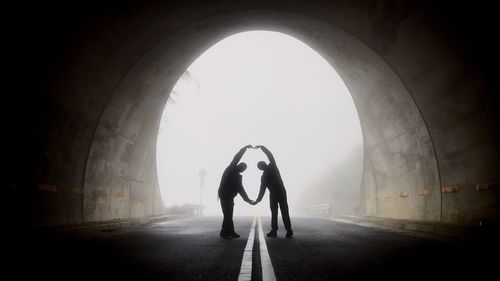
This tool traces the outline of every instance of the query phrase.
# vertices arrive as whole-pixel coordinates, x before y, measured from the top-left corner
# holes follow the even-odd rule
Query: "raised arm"
[[[245,202],[246,200],[246,202],[251,204],[252,202],[252,201],[248,196],[244,188],[243,187],[242,185],[239,190],[239,193],[241,197],[242,197]]]
[[[266,184],[262,182],[262,181],[261,179],[261,183],[260,190],[258,196],[256,200],[256,203],[260,202],[262,199],[265,193],[266,189]]]
[[[239,150],[238,152],[234,157],[230,165],[235,166],[236,166],[241,159],[245,152],[247,148],[252,148],[252,146],[251,145],[247,145]]]
[[[261,148],[261,150],[265,153],[268,158],[270,162],[270,164],[273,163],[271,164],[276,164],[276,162],[272,154],[266,147],[262,145],[259,145],[255,147],[257,148]]]

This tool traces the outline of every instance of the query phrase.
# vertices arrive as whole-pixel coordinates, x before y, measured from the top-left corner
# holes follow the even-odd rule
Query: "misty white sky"
[[[262,31],[254,31],[236,34],[221,41],[202,54],[188,69],[192,78],[181,78],[178,82],[163,114],[157,146],[158,175],[163,199],[166,205],[189,203],[198,203],[200,199],[200,186],[199,169],[207,170],[202,195],[202,202],[206,206],[205,214],[222,214],[217,199],[217,191],[222,173],[237,151],[247,144],[267,146],[274,154],[288,193],[290,215],[294,214],[294,204],[313,181],[344,159],[350,150],[362,143],[360,124],[352,99],[342,80],[335,71],[321,56],[308,46],[295,38],[281,33]],[[267,159],[260,150],[251,150],[241,159],[248,164],[248,168],[243,174],[243,182],[250,199],[256,199],[259,190],[261,171],[256,168],[256,162]],[[235,215],[269,214],[268,191],[264,199],[258,206],[250,206],[238,196],[235,201]]]

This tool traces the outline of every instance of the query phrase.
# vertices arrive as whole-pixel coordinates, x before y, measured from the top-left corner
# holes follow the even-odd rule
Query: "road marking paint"
[[[262,277],[263,281],[276,281],[276,279],[274,271],[269,254],[267,247],[261,222],[260,217],[258,219],[258,232],[259,236],[260,252],[262,275]]]
[[[250,232],[243,256],[242,261],[240,272],[238,277],[238,281],[250,281],[252,276],[252,254],[254,242],[255,233],[256,221],[256,217],[254,217],[253,220]]]

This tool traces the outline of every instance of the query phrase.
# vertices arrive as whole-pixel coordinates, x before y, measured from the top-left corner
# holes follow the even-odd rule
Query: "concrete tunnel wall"
[[[177,79],[196,57],[222,38],[241,31],[261,29],[279,31],[298,38],[320,53],[339,73],[351,92],[361,120],[365,145],[365,159],[360,204],[363,213],[377,216],[451,222],[465,222],[498,215],[498,194],[494,188],[499,179],[498,126],[491,118],[495,113],[487,106],[489,95],[486,76],[467,60],[467,51],[448,31],[447,26],[424,5],[409,1],[394,3],[387,1],[313,1],[309,3],[272,1],[218,1],[216,5],[212,3],[177,4],[154,2],[136,3],[132,1],[86,23],[56,56],[61,60],[48,73],[40,87],[41,112],[33,142],[35,159],[30,180],[17,183],[31,224],[38,225],[64,224],[158,215],[165,212],[160,199],[156,175],[155,144],[161,113],[169,93]]]

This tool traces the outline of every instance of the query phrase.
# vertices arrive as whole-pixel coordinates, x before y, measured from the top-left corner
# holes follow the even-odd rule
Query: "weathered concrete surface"
[[[263,11],[248,11],[230,15],[223,15],[198,22],[179,31],[156,46],[140,59],[121,81],[102,116],[88,162],[85,186],[89,196],[85,196],[85,217],[90,220],[123,217],[127,215],[105,209],[112,207],[117,200],[110,194],[118,191],[108,189],[126,188],[130,173],[146,165],[130,155],[137,149],[141,151],[139,155],[147,155],[136,139],[146,136],[151,142],[147,150],[153,149],[157,125],[164,103],[164,98],[180,74],[179,70],[185,69],[186,58],[195,58],[216,40],[221,39],[239,30],[254,29],[275,29],[292,35],[312,45],[334,65],[350,89],[359,111],[363,126],[368,150],[375,161],[377,186],[381,186],[383,194],[398,193],[401,189],[411,191],[413,196],[402,202],[387,201],[381,204],[380,215],[400,217],[409,217],[435,220],[439,219],[439,187],[436,163],[427,130],[410,95],[394,72],[372,51],[344,31],[332,25],[309,17],[292,14]],[[423,186],[433,191],[432,196],[418,197],[417,190]],[[128,184],[139,185],[141,181],[132,177]],[[124,201],[120,209],[126,213],[128,202]],[[140,124],[156,124],[149,130]],[[315,29],[313,36],[307,32],[313,25]],[[92,192],[102,195],[110,201],[95,196]],[[128,168],[136,162],[140,162],[135,169]],[[151,115],[157,119],[147,122]],[[211,26],[210,30],[205,30],[205,26]],[[96,172],[101,177],[95,178]]]
[[[18,82],[19,90],[33,97],[27,105],[25,100],[18,100],[28,114],[17,126],[30,128],[21,132],[15,146],[21,153],[12,155],[15,165],[9,184],[12,210],[21,210],[22,221],[27,225],[53,225],[164,214],[159,196],[154,155],[157,129],[162,110],[170,90],[179,76],[196,57],[224,37],[245,30],[263,29],[284,32],[305,42],[327,59],[342,77],[352,94],[362,123],[366,156],[361,202],[365,213],[370,215],[438,221],[464,222],[499,216],[498,187],[476,192],[476,184],[489,183],[499,184],[500,178],[498,113],[491,70],[495,62],[486,60],[483,53],[494,49],[487,42],[476,41],[489,32],[486,19],[464,23],[453,16],[467,12],[488,13],[480,5],[448,7],[411,1],[238,1],[190,1],[179,3],[156,1],[120,1],[105,5],[95,3],[36,6],[28,9],[24,21],[16,29],[19,48],[12,52],[26,57],[15,64],[21,81],[27,77],[27,70],[38,74],[28,86]],[[441,188],[455,185],[457,192],[442,193]],[[47,44],[34,47],[33,41]]]

